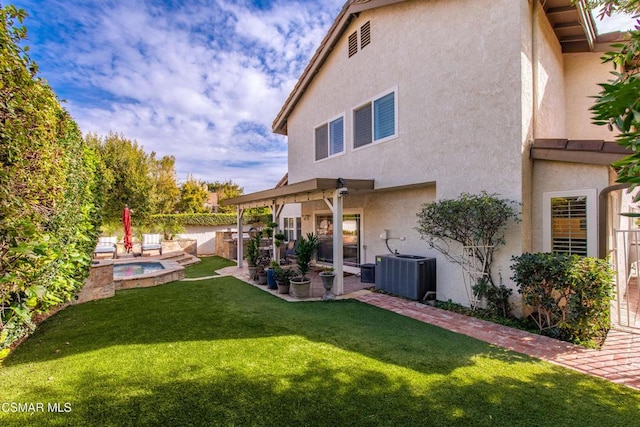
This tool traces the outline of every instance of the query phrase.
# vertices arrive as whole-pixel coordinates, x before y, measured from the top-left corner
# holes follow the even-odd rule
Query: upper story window
[[[397,136],[397,114],[396,89],[389,92],[362,105],[353,110],[354,136],[354,149],[368,145],[374,142],[379,142],[393,138]]]
[[[315,128],[315,160],[317,161],[344,152],[344,116],[341,116],[333,120],[323,124]]]
[[[544,250],[549,252],[587,256],[596,256],[597,251],[596,190],[571,191],[544,193],[543,198],[543,207],[544,211],[543,222],[543,240]]]

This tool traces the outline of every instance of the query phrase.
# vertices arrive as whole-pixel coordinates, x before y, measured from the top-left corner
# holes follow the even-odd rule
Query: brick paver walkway
[[[588,349],[572,344],[535,334],[433,307],[416,302],[368,291],[360,291],[352,294],[355,299],[396,313],[459,333],[508,349],[544,360],[587,374],[595,376],[636,389],[640,391],[640,335],[614,330],[610,331],[604,346],[601,350]]]

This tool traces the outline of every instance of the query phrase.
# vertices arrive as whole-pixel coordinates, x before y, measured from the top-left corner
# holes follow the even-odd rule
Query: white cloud
[[[233,179],[249,192],[272,187],[287,170],[286,139],[271,133],[271,123],[307,62],[316,49],[342,4],[342,0],[333,0],[324,2],[281,0],[259,9],[244,1],[189,1],[170,9],[162,3],[138,0],[129,2],[49,0],[43,4],[36,0],[16,2],[33,15],[26,23],[32,35],[31,50],[44,76],[61,97],[68,100],[67,107],[85,133],[92,132],[102,135],[114,131],[136,140],[148,151],[175,156],[178,175],[183,179],[189,174],[206,181]]]

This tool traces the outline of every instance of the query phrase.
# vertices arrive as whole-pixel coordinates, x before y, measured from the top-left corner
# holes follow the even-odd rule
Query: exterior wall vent
[[[361,49],[362,49],[369,44],[370,44],[371,40],[370,35],[370,21],[368,21],[363,25],[362,25],[360,29]]]
[[[350,57],[357,53],[358,49],[357,31],[349,35],[348,42],[348,56]]]

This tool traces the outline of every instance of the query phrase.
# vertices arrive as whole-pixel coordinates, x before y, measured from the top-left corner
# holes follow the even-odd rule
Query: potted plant
[[[325,291],[325,292],[322,298],[325,301],[335,300],[335,296],[332,292],[335,277],[335,273],[333,267],[324,267],[319,275],[321,277]]]
[[[269,252],[264,250],[259,250],[259,254],[257,262],[258,270],[258,285],[267,285],[267,272],[266,270],[270,263],[271,259]]]
[[[298,275],[290,280],[292,286],[294,297],[299,298],[306,298],[309,294],[311,280],[305,275],[309,272],[311,261],[318,247],[318,239],[316,235],[312,233],[308,233],[306,237],[301,237],[296,246],[295,250],[297,257]]]
[[[249,240],[247,244],[246,257],[245,257],[248,263],[249,277],[252,280],[256,280],[259,267],[258,268],[258,263],[260,247],[260,233],[258,233]]]
[[[277,266],[274,270],[275,279],[279,295],[280,294],[285,294],[289,293],[290,285],[290,280],[295,271],[288,268],[284,268]]]
[[[277,287],[275,275],[275,269],[279,268],[279,265],[277,261],[273,260],[270,264],[269,268],[267,271],[267,285],[269,289],[273,289],[273,290],[277,289]]]

